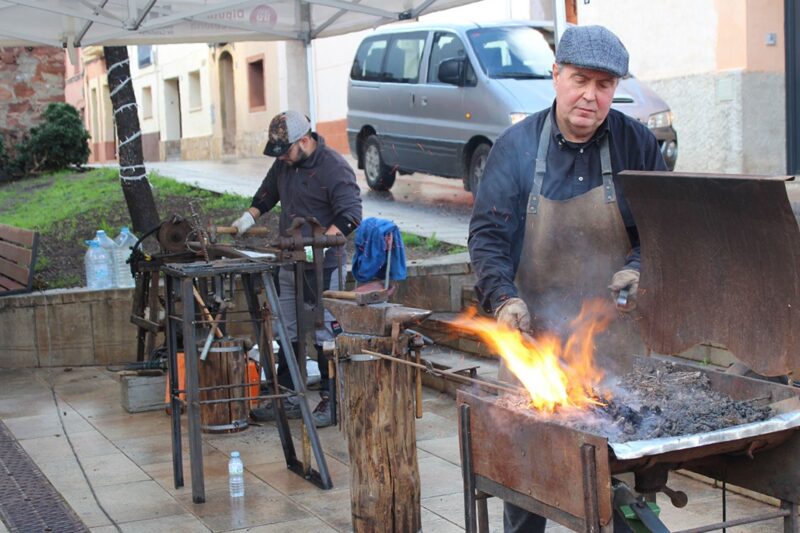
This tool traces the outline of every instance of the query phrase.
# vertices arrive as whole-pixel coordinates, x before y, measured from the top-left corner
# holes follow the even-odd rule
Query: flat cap
[[[628,72],[629,55],[625,47],[617,36],[605,27],[597,25],[573,26],[567,28],[557,46],[556,57],[556,63],[606,71],[618,77],[624,77]]]
[[[288,110],[277,115],[271,120],[268,131],[268,140],[263,153],[268,156],[277,157],[281,156],[289,150],[292,144],[301,138],[311,130],[310,122],[306,116],[296,111]]]

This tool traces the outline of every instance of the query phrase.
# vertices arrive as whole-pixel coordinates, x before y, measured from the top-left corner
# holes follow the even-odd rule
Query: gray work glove
[[[238,237],[245,233],[247,230],[255,224],[255,220],[253,216],[249,211],[245,211],[237,220],[232,223],[232,226],[236,228],[237,232],[236,236]]]
[[[625,312],[632,311],[636,306],[636,299],[640,275],[639,271],[631,269],[623,269],[614,274],[608,287],[611,291],[614,300],[618,309]],[[628,289],[627,303],[622,306],[618,300],[619,294],[622,289]]]
[[[527,304],[520,298],[514,297],[506,300],[496,309],[494,314],[497,322],[511,329],[517,329],[526,332],[530,330],[531,324],[531,319]]]

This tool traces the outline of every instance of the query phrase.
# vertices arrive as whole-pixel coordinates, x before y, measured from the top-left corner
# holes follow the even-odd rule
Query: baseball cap
[[[624,77],[628,72],[629,55],[624,45],[616,35],[605,27],[597,25],[590,25],[586,26],[572,26],[567,28],[557,46],[556,57],[556,64],[566,64],[608,72],[618,77]]]
[[[271,120],[268,131],[268,140],[263,153],[268,156],[274,157],[278,157],[284,154],[290,149],[291,145],[301,138],[311,130],[309,119],[297,111],[289,110],[278,114]]]

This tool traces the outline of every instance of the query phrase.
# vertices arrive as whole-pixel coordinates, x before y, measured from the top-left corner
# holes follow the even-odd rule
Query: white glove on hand
[[[497,322],[511,329],[517,329],[527,333],[530,329],[531,325],[531,317],[526,303],[521,298],[515,297],[509,299],[504,302],[496,309],[494,314]]]
[[[245,233],[247,230],[255,224],[255,220],[253,216],[249,211],[245,211],[237,220],[232,223],[232,226],[236,228],[237,232],[236,236],[238,237]]]
[[[640,276],[640,272],[632,269],[624,269],[615,273],[608,288],[611,290],[613,298],[616,304],[620,290],[627,288],[628,290],[627,304],[622,306],[617,303],[617,308],[623,311],[630,311],[636,308],[636,298]]]

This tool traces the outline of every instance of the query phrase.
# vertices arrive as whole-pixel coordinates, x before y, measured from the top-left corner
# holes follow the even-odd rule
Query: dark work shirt
[[[352,168],[340,154],[326,145],[322,137],[314,133],[317,144],[315,151],[305,160],[293,165],[277,159],[273,163],[262,183],[252,200],[251,206],[257,208],[262,214],[268,212],[280,201],[281,207],[279,222],[279,231],[283,235],[295,217],[315,217],[325,229],[335,224],[346,236],[362,222],[362,207],[359,188]],[[326,254],[325,267],[336,267],[336,255],[330,251]],[[307,225],[303,230],[305,235],[310,235],[310,229]]]
[[[514,282],[524,239],[527,202],[532,186],[539,139],[545,120],[551,120],[555,102],[552,107],[541,111],[510,127],[498,138],[490,153],[475,201],[469,231],[469,247],[472,264],[477,277],[476,290],[479,300],[486,311],[492,312],[504,300],[518,295]],[[646,126],[618,111],[612,109],[593,137],[585,143],[579,144],[566,141],[553,120],[541,195],[552,200],[566,200],[580,195],[602,184],[600,141],[608,135],[612,170],[619,209],[631,241],[631,251],[626,261],[626,268],[639,269],[639,242],[634,220],[617,176],[622,170],[667,170],[656,139]]]

